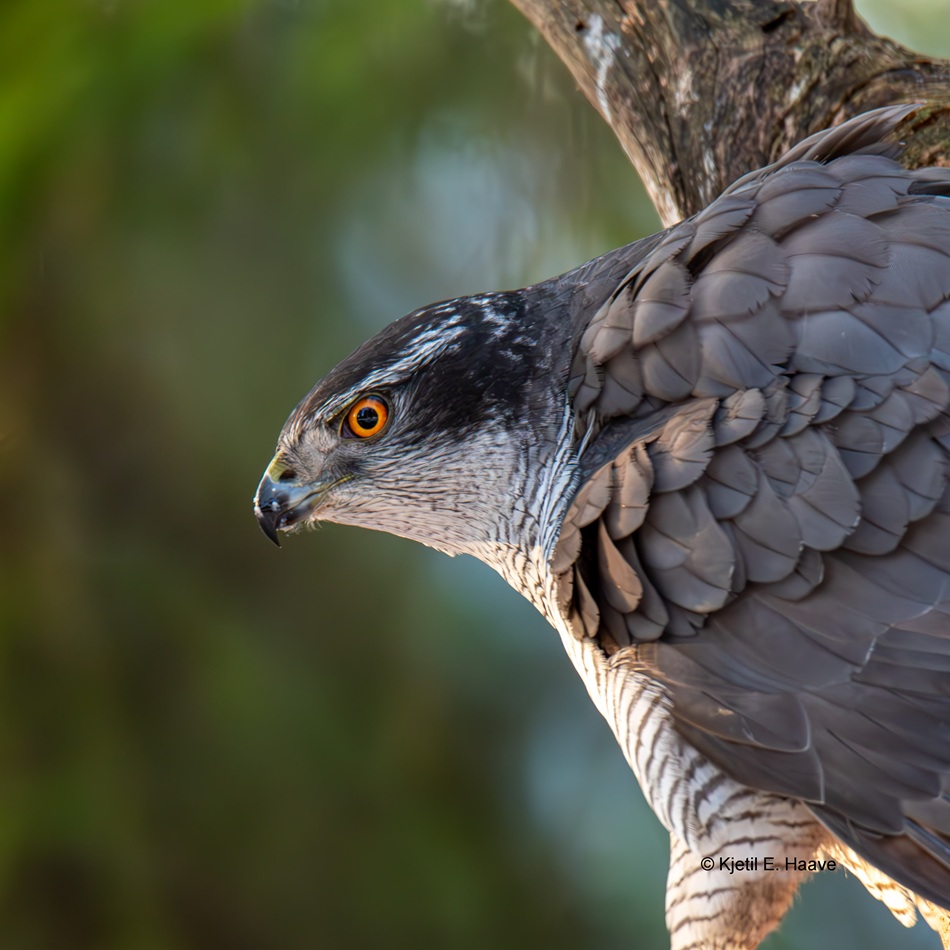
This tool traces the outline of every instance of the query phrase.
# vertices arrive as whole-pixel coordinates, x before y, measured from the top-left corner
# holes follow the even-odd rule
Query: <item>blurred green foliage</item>
[[[536,281],[653,229],[657,221],[616,145],[544,45],[503,1],[323,0],[7,0],[0,8],[0,558],[0,947],[89,948],[661,947],[666,840],[545,623],[481,565],[451,562],[402,541],[334,527],[274,550],[256,531],[249,501],[284,417],[317,377],[376,328],[427,300]],[[809,887],[790,927],[769,947],[892,946],[905,934],[851,882],[832,878]]]

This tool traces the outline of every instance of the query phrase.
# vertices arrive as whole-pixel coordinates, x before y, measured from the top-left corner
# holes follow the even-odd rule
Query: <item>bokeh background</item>
[[[389,537],[332,526],[274,549],[258,532],[249,503],[284,418],[317,377],[388,320],[433,299],[524,284],[556,273],[656,228],[656,219],[624,157],[555,58],[504,0],[3,0],[0,28],[0,948],[237,948],[662,948],[666,839],[547,625],[490,571]],[[807,886],[784,930],[768,949],[932,947],[928,930],[906,932],[840,873]],[[858,4],[875,26],[928,53],[950,55],[949,0]]]

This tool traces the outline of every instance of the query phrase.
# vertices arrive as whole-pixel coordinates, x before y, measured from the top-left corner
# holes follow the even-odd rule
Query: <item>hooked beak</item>
[[[263,533],[279,547],[279,531],[288,529],[306,519],[328,490],[340,480],[302,484],[296,480],[296,476],[275,458],[271,463],[260,482],[254,501],[256,517]]]

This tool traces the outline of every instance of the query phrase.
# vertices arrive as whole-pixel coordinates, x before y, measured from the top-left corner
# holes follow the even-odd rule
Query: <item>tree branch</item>
[[[555,0],[512,0],[570,68],[582,91],[610,125],[644,181],[665,226],[704,208],[722,189],[746,171],[769,163],[806,135],[878,106],[900,102],[921,102],[926,106],[907,122],[903,134],[908,146],[904,161],[909,166],[950,163],[950,61],[925,57],[873,33],[855,12],[849,0]]]

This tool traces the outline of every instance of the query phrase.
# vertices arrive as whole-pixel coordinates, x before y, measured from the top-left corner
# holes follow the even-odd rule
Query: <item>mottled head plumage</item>
[[[530,303],[528,292],[517,291],[459,298],[420,309],[393,323],[345,359],[310,391],[285,423],[274,460],[258,497],[258,509],[268,535],[318,519],[356,524],[410,537],[452,553],[479,551],[535,529],[528,502],[514,522],[496,503],[497,497],[522,496],[531,488],[526,472],[546,476],[545,465],[528,463],[566,433],[561,423],[565,410],[563,391],[568,365],[567,350],[560,350],[560,374],[551,373],[554,348],[544,343],[551,326],[547,311]],[[385,403],[387,422],[369,439],[355,439],[347,428],[348,412],[368,396]]]
[[[433,434],[434,430],[464,434],[490,416],[513,415],[521,401],[517,390],[523,388],[525,370],[540,336],[541,324],[526,311],[524,294],[520,291],[460,298],[431,305],[402,317],[365,343],[322,379],[295,409],[284,430],[296,435],[318,420],[329,421],[362,392],[389,391],[410,385],[418,395],[416,407],[422,411],[415,421],[407,420],[418,438]]]

